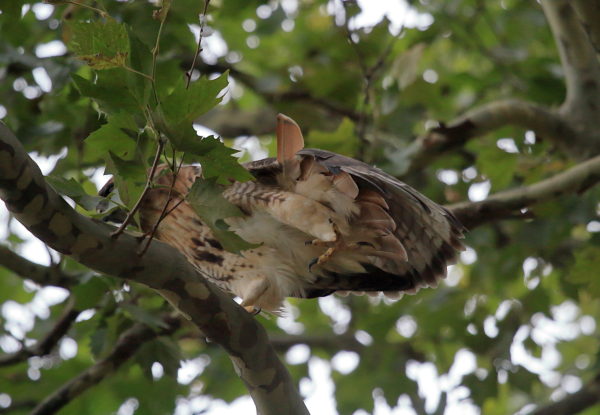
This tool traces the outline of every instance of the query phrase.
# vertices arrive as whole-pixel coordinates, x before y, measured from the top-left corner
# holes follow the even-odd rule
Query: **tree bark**
[[[257,321],[227,295],[205,280],[193,266],[175,249],[166,244],[155,241],[143,257],[136,253],[145,241],[125,233],[116,238],[111,237],[112,228],[104,223],[92,220],[77,213],[46,183],[38,167],[29,157],[20,143],[5,125],[0,122],[0,197],[17,219],[37,237],[54,249],[97,271],[144,284],[156,290],[202,331],[209,338],[227,351],[238,374],[245,383],[260,415],[291,414],[309,414],[289,374],[277,356],[269,341],[265,330]]]

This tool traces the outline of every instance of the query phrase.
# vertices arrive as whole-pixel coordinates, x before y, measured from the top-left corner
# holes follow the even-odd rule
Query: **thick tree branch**
[[[74,309],[74,302],[71,298],[65,307],[58,320],[51,330],[39,341],[34,346],[24,348],[14,353],[0,356],[0,367],[15,364],[25,360],[30,357],[35,356],[43,356],[49,354],[54,348],[60,340],[68,331],[81,311]]]
[[[415,141],[407,151],[407,155],[411,158],[410,170],[414,169],[427,164],[434,158],[442,153],[458,147],[462,147],[469,139],[479,136],[506,126],[517,126],[534,131],[537,135],[550,140],[566,149],[576,133],[572,129],[562,118],[559,114],[543,107],[535,104],[518,100],[509,99],[492,102],[474,109],[446,125],[444,124],[432,129]]]
[[[12,271],[23,278],[29,279],[38,284],[44,286],[51,285],[65,288],[69,288],[75,281],[75,277],[65,273],[59,268],[54,266],[44,266],[30,261],[15,253],[6,246],[0,245],[0,265]]]
[[[117,238],[111,238],[112,228],[106,224],[92,220],[77,213],[46,183],[38,167],[29,157],[19,142],[5,125],[0,122],[0,195],[13,215],[35,235],[52,248],[100,272],[139,282],[154,288],[199,328],[210,339],[224,348],[233,362],[237,372],[247,387],[260,415],[281,414],[308,414],[294,383],[270,344],[265,330],[257,321],[227,295],[205,280],[180,252],[166,244],[155,241],[143,257],[136,254],[145,241],[124,233]]]
[[[584,410],[600,403],[600,376],[597,376],[591,381],[584,385],[578,392],[568,395],[563,399],[538,409],[530,415],[574,415],[584,411]]]
[[[596,156],[563,172],[534,184],[497,193],[480,202],[464,202],[447,206],[467,228],[473,228],[487,222],[512,217],[529,217],[519,212],[523,208],[567,194],[582,193],[597,184],[600,180],[600,156]]]
[[[570,3],[574,9],[583,27],[587,34],[589,39],[597,54],[600,54],[600,0],[571,0]]]
[[[567,90],[567,95],[561,110],[571,120],[574,127],[592,134],[594,138],[593,142],[577,142],[573,144],[579,147],[587,146],[593,149],[586,154],[592,155],[597,154],[600,147],[600,136],[597,132],[597,121],[600,110],[600,63],[593,47],[569,0],[542,0],[541,4],[555,39],[564,73]],[[586,7],[579,5],[579,9],[585,12]],[[593,3],[598,3],[589,1],[588,8]],[[600,24],[596,21],[594,27]]]
[[[115,371],[124,363],[134,355],[143,344],[160,336],[172,334],[180,327],[180,318],[169,316],[163,319],[166,327],[157,332],[142,323],[136,324],[121,335],[110,354],[63,385],[34,408],[30,415],[49,415],[55,413],[79,395],[98,383]]]

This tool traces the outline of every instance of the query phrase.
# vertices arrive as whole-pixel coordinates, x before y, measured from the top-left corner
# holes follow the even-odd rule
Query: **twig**
[[[21,277],[31,280],[37,284],[42,285],[50,285],[68,288],[76,282],[77,276],[66,273],[54,266],[50,267],[37,264],[26,259],[15,253],[5,246],[0,244],[0,265],[5,267]]]
[[[473,228],[487,222],[510,217],[526,217],[519,210],[532,205],[567,194],[582,193],[594,186],[600,181],[600,156],[597,156],[552,177],[528,186],[512,189],[497,193],[480,202],[464,202],[447,206],[467,228]]]
[[[68,331],[81,311],[74,309],[75,300],[71,297],[68,301],[62,313],[57,322],[49,332],[39,341],[32,347],[24,348],[14,353],[6,355],[0,356],[0,367],[7,366],[21,362],[32,356],[43,356],[49,354],[54,348],[59,341]]]
[[[44,0],[44,3],[52,4],[54,5],[65,4],[69,4],[89,9],[101,15],[102,17],[107,18],[105,17],[110,17],[108,13],[107,12],[89,5],[72,0]]]
[[[406,166],[407,170],[411,171],[429,163],[432,159],[447,151],[464,145],[469,139],[480,136],[506,126],[519,126],[535,132],[538,136],[549,140],[565,151],[570,153],[573,149],[572,143],[578,135],[567,121],[556,112],[533,103],[511,99],[495,101],[473,109],[457,119],[434,128],[416,139],[405,152],[410,161],[410,166]]]
[[[193,70],[196,64],[196,61],[199,55],[202,51],[201,43],[202,41],[205,23],[207,19],[207,11],[210,1],[211,0],[205,0],[204,7],[201,17],[199,37],[196,50],[190,68],[186,73],[186,79],[187,77],[186,85],[186,89],[188,89],[190,84]]]
[[[174,316],[167,316],[162,319],[166,326],[157,332],[142,323],[136,324],[121,335],[110,354],[63,385],[34,408],[30,415],[47,415],[54,414],[71,401],[85,391],[98,383],[115,371],[124,363],[134,355],[143,344],[160,336],[172,334],[180,327],[180,319]]]
[[[176,180],[183,162],[183,156],[180,160],[177,168],[174,168],[175,164],[175,155],[173,155],[173,164],[171,167],[173,172],[173,176],[167,199],[160,214],[158,219],[154,225],[150,232],[146,233],[147,237],[145,245],[142,249],[137,255],[143,256],[148,249],[161,222],[175,209],[185,200],[182,198],[172,207],[167,212],[168,205],[172,200],[172,196]]]
[[[142,193],[131,210],[128,212],[127,216],[123,222],[118,229],[111,234],[113,238],[115,238],[122,234],[129,223],[137,211],[140,207],[143,200],[150,188],[151,188],[153,179],[160,159],[161,154],[164,147],[164,140],[159,136],[158,141],[157,150],[154,158],[150,173],[149,173],[145,187]]]
[[[344,26],[347,40],[351,45],[357,56],[359,67],[360,67],[364,83],[363,88],[363,99],[359,106],[358,117],[356,129],[356,133],[359,140],[359,146],[356,156],[360,159],[364,159],[366,150],[369,142],[366,136],[367,125],[374,123],[372,119],[374,115],[372,108],[373,104],[373,84],[376,74],[384,64],[392,49],[397,37],[393,37],[375,63],[368,68],[365,57],[358,44],[354,39],[349,27],[349,21],[347,18]],[[341,1],[346,11],[349,3]]]

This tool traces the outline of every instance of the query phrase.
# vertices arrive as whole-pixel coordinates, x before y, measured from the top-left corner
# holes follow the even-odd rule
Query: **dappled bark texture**
[[[111,237],[112,227],[78,214],[46,183],[38,167],[29,157],[19,142],[4,124],[0,124],[0,195],[13,215],[37,237],[49,246],[91,268],[101,272],[142,283],[155,289],[175,306],[187,319],[191,321],[209,338],[223,347],[229,354],[238,374],[246,385],[261,415],[280,414],[304,414],[308,413],[287,371],[278,358],[269,342],[264,328],[225,294],[202,278],[177,250],[155,240],[143,257],[136,254],[145,241],[125,233],[116,238]]]

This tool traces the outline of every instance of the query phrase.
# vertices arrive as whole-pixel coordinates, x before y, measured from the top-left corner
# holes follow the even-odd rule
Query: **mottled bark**
[[[38,167],[29,157],[20,143],[4,124],[0,123],[0,196],[14,216],[37,237],[54,249],[97,271],[146,284],[160,293],[209,338],[224,348],[229,354],[237,372],[247,387],[260,415],[281,414],[304,414],[308,413],[294,383],[269,342],[265,329],[227,295],[205,280],[191,264],[176,249],[155,240],[143,257],[137,254],[144,241],[125,233],[116,238],[111,237],[112,228],[106,224],[84,217],[71,208],[45,181]]]
[[[600,63],[591,42],[573,8],[568,0],[542,0],[541,4],[555,39],[563,70],[567,91],[565,100],[560,109],[560,113],[569,121],[571,125],[579,134],[572,137],[567,137],[572,149],[571,154],[586,156],[598,154],[600,150],[600,131],[597,127],[597,121],[600,116]]]

